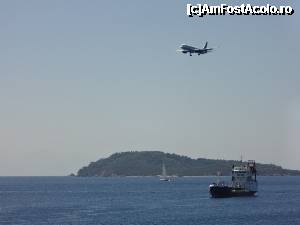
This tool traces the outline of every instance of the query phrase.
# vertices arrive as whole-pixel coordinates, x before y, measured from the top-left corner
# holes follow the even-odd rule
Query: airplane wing
[[[176,52],[187,53],[192,51],[190,51],[182,49],[177,49]]]

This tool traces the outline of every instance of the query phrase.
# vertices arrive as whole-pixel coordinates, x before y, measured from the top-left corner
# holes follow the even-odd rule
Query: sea
[[[46,225],[51,224],[63,225],[69,224],[127,225],[208,225],[212,224],[233,225],[291,225],[300,224],[300,177],[284,176],[258,177],[259,190],[256,197],[238,197],[218,199],[210,198],[208,191],[209,184],[216,181],[217,177],[179,177],[169,182],[161,181],[156,177],[111,177],[107,178],[93,177],[0,177],[0,224]],[[229,181],[231,177],[221,177]]]

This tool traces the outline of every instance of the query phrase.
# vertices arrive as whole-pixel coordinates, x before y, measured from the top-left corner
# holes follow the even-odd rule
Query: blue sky
[[[0,175],[63,175],[73,172],[90,162],[119,151],[134,150],[159,150],[195,157],[238,159],[242,153],[245,159],[254,159],[260,162],[275,163],[287,168],[300,169],[299,165],[300,97],[299,56],[299,4],[292,1],[248,1],[261,4],[290,5],[296,10],[294,16],[209,16],[202,18],[190,18],[186,16],[186,1],[87,1],[37,1],[1,1],[0,8],[0,118],[1,122],[0,131]],[[209,54],[191,57],[175,52],[181,43],[203,47],[206,40],[211,47],[218,47],[215,51]],[[247,2],[229,1],[233,5]],[[226,1],[212,1],[217,5]],[[206,3],[202,1],[192,1],[196,3]]]

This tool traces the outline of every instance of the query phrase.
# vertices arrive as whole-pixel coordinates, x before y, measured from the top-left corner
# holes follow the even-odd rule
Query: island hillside
[[[103,177],[112,176],[155,176],[161,174],[162,169],[162,165],[164,162],[168,175],[185,176],[200,176],[215,175],[219,172],[223,175],[230,175],[232,166],[233,164],[237,165],[241,162],[232,160],[218,160],[201,158],[195,159],[175,154],[164,153],[159,151],[142,151],[140,152],[133,151],[127,152],[116,153],[107,158],[101,159],[95,162],[91,162],[88,166],[82,168],[78,171],[77,176],[105,176]],[[300,171],[285,169],[279,166],[271,164],[266,164],[256,163],[257,167],[258,175],[300,175]]]

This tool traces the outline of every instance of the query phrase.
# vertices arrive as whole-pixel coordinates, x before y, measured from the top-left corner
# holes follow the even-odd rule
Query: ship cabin
[[[256,186],[257,185],[253,183],[256,183],[256,175],[255,162],[253,161],[248,161],[247,164],[238,166],[234,166],[233,164],[232,171],[232,186],[235,188],[248,189],[254,185]]]

